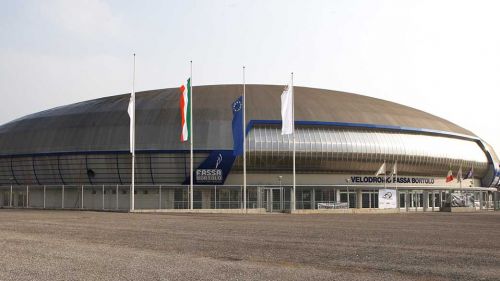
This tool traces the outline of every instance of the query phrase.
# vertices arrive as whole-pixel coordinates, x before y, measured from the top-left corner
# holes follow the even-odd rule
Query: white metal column
[[[118,210],[119,204],[119,199],[118,194],[119,196],[119,189],[117,184],[116,186],[116,204],[115,209]]]
[[[282,187],[281,186],[279,190],[280,194],[279,192],[280,198],[280,211],[283,211],[284,209],[284,188]]]
[[[429,193],[426,191],[425,190],[422,194],[423,200],[423,212],[428,211],[429,199],[429,195],[428,197]],[[420,199],[420,196],[419,197]]]
[[[407,189],[405,196],[405,204],[406,212],[409,212],[410,202],[410,194],[408,190]]]
[[[489,191],[486,192],[487,200],[487,209],[490,209],[491,207],[491,195]]]
[[[415,208],[415,212],[419,211],[418,210],[419,195],[418,197],[416,191],[413,192],[413,193]]]
[[[396,201],[397,207],[396,207],[399,212],[400,210],[400,196],[399,191],[396,186]],[[379,204],[379,209],[380,207],[380,202]]]
[[[105,207],[105,192],[104,185],[102,185],[102,208],[104,211]]]
[[[371,210],[372,206],[372,197],[373,191],[371,190],[370,189],[368,193],[369,195],[369,207]],[[362,194],[361,195],[362,197]]]
[[[356,208],[361,209],[362,209],[362,191],[361,189],[357,189],[356,192]]]
[[[435,209],[435,192],[436,191],[432,190],[432,209],[433,213]]]
[[[83,184],[81,187],[81,209],[83,209],[84,203],[84,193]]]
[[[316,203],[315,194],[315,188],[312,189],[311,200],[311,206],[312,204],[311,209],[314,210],[315,208]]]
[[[443,206],[443,191],[439,191],[439,202],[440,210]]]
[[[348,210],[350,207],[350,197],[349,190],[349,186],[347,186],[347,198]]]
[[[160,184],[159,189],[159,209],[163,208],[161,207],[162,195],[162,187]]]
[[[484,209],[483,208],[483,192],[481,191],[479,191],[479,196],[480,206],[480,210]]]
[[[64,208],[64,195],[65,187],[66,186],[62,185],[62,201],[61,204],[63,210]]]

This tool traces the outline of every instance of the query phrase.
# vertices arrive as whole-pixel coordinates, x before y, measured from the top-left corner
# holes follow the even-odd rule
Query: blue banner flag
[[[233,155],[238,156],[243,154],[243,123],[242,125],[243,119],[243,104],[242,95],[232,103],[233,118],[232,121],[233,144]]]
[[[471,168],[468,172],[464,178],[465,179],[471,179],[473,176],[473,169]]]

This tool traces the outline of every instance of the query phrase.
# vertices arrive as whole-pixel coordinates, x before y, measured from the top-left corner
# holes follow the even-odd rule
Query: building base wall
[[[444,207],[449,205],[451,195],[460,195],[467,203],[465,208],[453,207],[449,212],[465,212],[494,209],[498,204],[490,191],[480,190],[464,190],[458,191],[438,189],[419,189],[379,190],[371,187],[333,186],[297,186],[295,194],[295,209],[293,213],[299,214],[352,213],[377,213],[447,211]],[[243,211],[243,186],[194,186],[193,209],[189,204],[189,186],[138,186],[134,192],[135,212],[179,212],[202,213],[260,213],[264,212],[276,213],[291,212],[292,190],[290,186],[247,186],[247,211]],[[0,208],[74,209],[87,210],[130,211],[130,186],[17,186],[11,187],[0,187]],[[392,194],[390,205],[385,198],[387,194]]]

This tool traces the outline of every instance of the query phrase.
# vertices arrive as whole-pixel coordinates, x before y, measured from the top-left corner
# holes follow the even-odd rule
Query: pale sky
[[[476,133],[500,152],[500,126],[498,120],[500,100],[500,1],[373,1],[305,1],[132,1],[76,0],[38,1],[0,0],[0,124],[28,114],[58,106],[90,99],[131,92],[132,53],[137,53],[137,91],[179,86],[189,74],[189,59],[194,61],[194,85],[241,83],[241,67],[246,64],[248,84],[286,84],[291,70],[295,73],[295,85],[346,91],[389,100],[416,108],[447,119]]]

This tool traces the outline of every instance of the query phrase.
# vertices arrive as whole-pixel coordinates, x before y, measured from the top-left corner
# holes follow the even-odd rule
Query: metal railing
[[[47,185],[45,186],[0,186],[0,207],[7,208],[77,209],[93,210],[126,211],[130,210],[130,185]],[[378,208],[378,193],[372,189],[366,190],[335,186],[304,186],[297,186],[296,199],[296,209],[361,208]],[[183,185],[136,185],[134,199],[135,210],[164,210],[189,209],[189,186]],[[193,186],[193,209],[243,209],[243,187],[238,185],[226,186]],[[260,209],[270,211],[284,211],[290,209],[290,186],[248,186],[246,208],[251,209]],[[445,191],[399,190],[398,195],[398,206],[403,210],[409,211],[418,210],[435,211],[450,203]],[[500,209],[500,196],[491,192],[479,191],[463,192],[464,207],[472,207],[478,209]],[[457,205],[456,197],[453,202]]]

